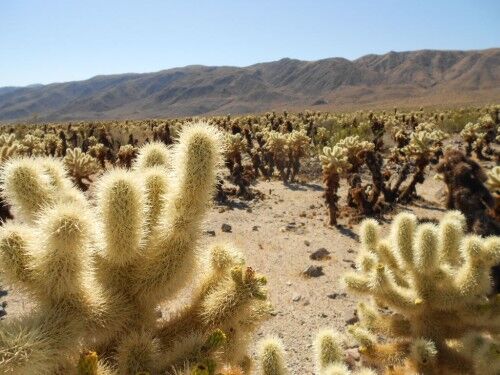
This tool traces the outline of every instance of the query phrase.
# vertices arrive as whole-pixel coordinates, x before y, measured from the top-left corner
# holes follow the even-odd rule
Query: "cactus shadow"
[[[337,225],[336,228],[338,230],[340,234],[348,237],[357,241],[359,241],[359,235],[349,228],[341,225]]]
[[[218,201],[217,206],[221,207],[225,207],[229,209],[236,209],[245,210],[249,208],[250,208],[249,204],[243,201],[229,199],[224,202],[219,202]]]
[[[320,185],[312,183],[285,182],[284,185],[289,189],[293,191],[306,191],[310,190],[315,191],[322,191],[323,187]]]
[[[447,210],[443,208],[434,205],[434,204],[427,202],[413,202],[413,206],[415,207],[433,211],[436,211],[443,212]]]

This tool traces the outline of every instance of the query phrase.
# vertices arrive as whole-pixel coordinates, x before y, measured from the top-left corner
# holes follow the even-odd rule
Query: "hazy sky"
[[[86,79],[95,75],[130,72],[148,72],[190,64],[247,66],[254,63],[275,60],[285,57],[312,60],[329,57],[344,57],[353,59],[369,53],[423,49],[480,49],[500,46],[500,0],[368,0],[364,1],[316,0],[303,1],[285,0],[204,0],[155,1],[141,0],[0,0],[0,86],[23,85]]]

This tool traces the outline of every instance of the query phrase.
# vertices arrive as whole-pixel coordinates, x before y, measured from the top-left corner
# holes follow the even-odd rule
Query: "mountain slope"
[[[99,76],[83,81],[30,86],[22,88],[0,88],[0,120],[10,121],[34,117],[50,120],[103,118],[135,118],[259,112],[272,109],[291,108],[298,109],[310,107],[315,103],[321,103],[320,109],[375,106],[461,104],[491,102],[500,99],[500,48],[477,51],[440,51],[426,50],[410,52],[392,52],[382,55],[368,55],[352,61],[341,58],[332,58],[315,61],[304,61],[289,59],[243,67],[222,67],[190,66],[166,70],[154,73]]]

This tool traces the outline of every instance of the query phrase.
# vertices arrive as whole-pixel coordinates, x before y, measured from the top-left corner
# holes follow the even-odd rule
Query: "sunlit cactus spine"
[[[69,180],[60,161],[48,158],[10,160],[2,168],[1,181],[6,200],[13,206],[16,219],[8,222],[0,229],[0,260],[3,279],[26,289],[33,295],[37,307],[29,314],[17,319],[4,320],[0,333],[0,372],[20,374],[71,374],[77,369],[80,353],[96,352],[100,359],[97,369],[105,374],[135,375],[142,372],[157,375],[203,361],[213,361],[218,367],[224,364],[251,367],[245,350],[250,334],[269,311],[264,288],[265,279],[246,266],[237,251],[225,244],[215,246],[208,254],[197,248],[201,223],[208,208],[221,158],[221,134],[205,123],[184,126],[177,143],[173,147],[167,168],[164,157],[149,159],[150,150],[140,150],[137,162],[147,166],[133,165],[131,170],[111,169],[97,181],[96,202],[90,201]],[[174,299],[192,279],[198,286],[192,304],[172,312],[170,319],[158,320],[157,309],[161,302]],[[94,356],[83,358],[81,368],[95,370]],[[206,257],[209,267],[198,268]]]
[[[438,225],[426,223],[420,224],[414,215],[405,212],[396,216],[387,239],[382,239],[381,229],[375,220],[363,221],[360,234],[361,248],[356,271],[344,275],[344,281],[349,291],[372,298],[369,302],[358,305],[359,323],[349,327],[349,331],[360,344],[360,351],[365,361],[379,368],[393,369],[387,373],[461,374],[465,373],[478,375],[474,370],[478,364],[474,358],[464,354],[461,348],[469,334],[496,334],[500,326],[498,315],[500,301],[493,294],[489,268],[500,260],[500,237],[483,238],[476,236],[465,235],[465,217],[457,211],[448,211]],[[389,311],[382,311],[380,307],[388,307]]]

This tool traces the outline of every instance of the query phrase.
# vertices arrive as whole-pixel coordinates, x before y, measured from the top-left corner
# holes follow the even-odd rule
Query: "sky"
[[[286,57],[309,60],[333,57],[357,58],[367,54],[424,49],[479,49],[500,47],[500,0],[329,0],[249,0],[178,0],[0,0],[0,86],[19,86],[87,79],[96,75],[132,72],[150,72],[192,64],[245,66],[260,62],[271,61]]]

